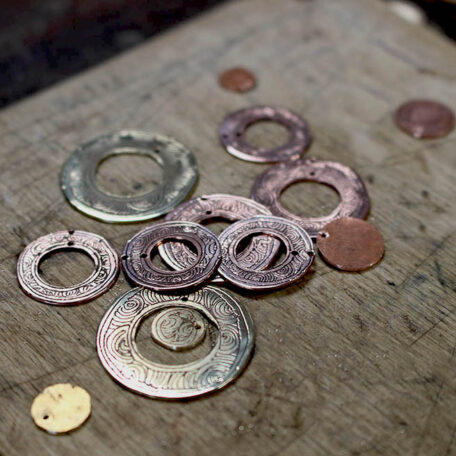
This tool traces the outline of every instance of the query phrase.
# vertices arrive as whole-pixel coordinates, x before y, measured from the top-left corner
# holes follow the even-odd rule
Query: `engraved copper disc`
[[[333,220],[343,217],[365,218],[369,212],[370,204],[368,193],[364,183],[360,176],[350,168],[340,163],[315,159],[303,159],[274,165],[258,176],[252,188],[252,198],[269,208],[273,215],[291,220],[298,224],[307,231],[311,237],[315,237],[320,229]],[[290,185],[302,181],[318,182],[333,187],[339,194],[342,202],[327,216],[308,218],[298,216],[285,209],[280,202],[281,193]]]
[[[122,256],[122,261],[125,273],[131,281],[138,285],[155,290],[175,290],[195,286],[205,281],[214,273],[220,261],[221,249],[217,236],[205,227],[191,222],[179,221],[169,221],[152,225],[140,231],[132,238],[127,243]],[[186,241],[192,244],[197,252],[195,262],[190,266],[184,269],[176,271],[166,271],[153,265],[151,257],[152,251],[162,243],[175,240]]]
[[[314,257],[313,243],[307,232],[298,225],[286,219],[270,216],[257,216],[249,219],[238,221],[224,230],[220,236],[220,241],[222,248],[222,261],[218,272],[229,282],[242,288],[253,290],[264,290],[281,288],[297,281],[302,278],[312,264]],[[278,265],[269,269],[257,271],[244,267],[236,257],[237,248],[242,239],[257,233],[267,234],[281,240],[286,248],[286,258]]]
[[[384,252],[384,242],[381,233],[372,225],[366,221],[354,218],[341,218],[330,223],[324,227],[317,235],[317,243],[319,251],[327,263],[341,270],[347,271],[358,272],[365,270],[376,264],[382,259]]]
[[[56,384],[48,387],[34,399],[31,408],[31,413],[36,425],[45,430],[51,434],[67,433],[81,426],[88,418],[91,412],[91,399],[89,394],[83,388],[69,384]]]
[[[256,85],[256,79],[254,75],[248,70],[244,68],[240,67],[236,67],[227,70],[220,74],[219,79],[219,84],[224,88],[230,91],[235,92],[243,93],[252,90]]]
[[[222,194],[214,194],[210,195],[204,195],[181,204],[166,216],[165,220],[182,220],[197,223],[216,218],[220,218],[233,222],[259,215],[272,215],[268,208],[250,199],[238,196]],[[280,242],[272,237],[259,235],[252,238],[250,243],[236,258],[247,268],[258,270],[265,269],[274,259],[280,247]],[[189,267],[195,262],[195,254],[182,243],[167,242],[160,245],[159,250],[161,256],[168,265],[177,270]],[[219,283],[224,281],[218,274],[212,281]]]
[[[303,118],[287,109],[274,107],[261,106],[239,110],[230,114],[223,120],[219,133],[219,137],[227,152],[243,160],[255,162],[275,162],[291,160],[299,158],[306,150],[309,146],[311,141],[311,134],[307,123]],[[265,120],[279,123],[288,129],[290,134],[289,140],[284,145],[277,147],[268,149],[260,147],[255,147],[248,143],[245,138],[245,133],[247,128],[254,123]]]
[[[196,397],[222,388],[232,381],[240,374],[250,358],[254,344],[254,332],[253,323],[247,311],[242,304],[237,302],[226,292],[212,287],[204,287],[190,294],[180,295],[157,293],[144,288],[134,288],[118,298],[104,316],[99,326],[97,337],[97,350],[100,361],[109,374],[124,387],[143,395],[154,398],[180,399]],[[145,358],[139,351],[135,338],[141,323],[144,319],[156,312],[171,307],[185,307],[199,312],[217,328],[217,340],[209,353],[202,358],[185,364],[167,365]]]
[[[72,154],[62,168],[61,181],[61,187],[69,203],[84,214],[105,222],[116,223],[124,223],[148,220],[165,214],[182,201],[190,192],[196,181],[198,173],[195,157],[186,147],[174,139],[162,135],[146,132],[130,130],[126,130],[110,135],[105,135],[83,145]],[[164,177],[163,182],[150,192],[142,195],[124,196],[112,195],[101,190],[96,184],[96,173],[98,165],[107,158],[119,154],[130,154],[143,155],[151,158],[163,169]]]
[[[105,239],[95,234],[82,231],[69,230],[52,233],[39,238],[31,243],[22,251],[17,264],[17,275],[20,286],[27,295],[38,301],[54,305],[65,305],[83,303],[94,299],[108,290],[116,281],[119,271],[119,262],[117,253]],[[95,269],[89,278],[79,284],[66,288],[54,286],[41,279],[38,268],[42,259],[53,251],[76,249],[87,253],[94,262]]]
[[[435,138],[446,136],[453,130],[455,123],[455,118],[453,113],[448,107],[441,103],[430,100],[412,100],[401,105],[397,110],[395,116],[396,123],[398,127],[410,135],[418,139]]]

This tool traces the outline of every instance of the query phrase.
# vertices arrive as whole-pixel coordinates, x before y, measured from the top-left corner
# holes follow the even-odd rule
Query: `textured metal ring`
[[[330,222],[338,218],[344,217],[365,218],[370,210],[370,201],[366,187],[360,176],[350,168],[340,163],[315,159],[303,159],[286,163],[282,163],[272,166],[259,176],[254,183],[251,194],[252,198],[269,208],[273,215],[291,220],[298,224],[308,232],[310,236],[315,237],[320,229]],[[306,218],[295,215],[284,208],[280,202],[281,193],[290,185],[302,181],[318,182],[333,187],[339,194],[341,202],[329,215],[320,217]]]
[[[136,284],[154,290],[175,290],[195,286],[207,280],[215,271],[220,261],[221,253],[220,244],[216,235],[203,226],[191,222],[175,221],[169,221],[152,225],[140,231],[132,238],[127,243],[122,256],[123,267],[129,279]],[[184,269],[176,271],[167,271],[154,266],[151,259],[151,254],[154,249],[167,240],[187,241],[193,245],[196,251],[196,261]]]
[[[27,295],[38,301],[54,305],[66,305],[83,303],[94,299],[104,293],[114,284],[119,272],[119,262],[117,253],[105,239],[95,234],[82,231],[69,230],[52,233],[37,239],[31,243],[24,249],[19,257],[17,265],[17,276],[20,286]],[[73,249],[82,251],[89,255],[95,266],[93,273],[83,282],[70,287],[58,287],[50,284],[41,279],[39,272],[39,265],[43,258],[54,251]]]
[[[124,387],[143,395],[154,398],[181,399],[199,396],[222,388],[235,379],[246,365],[251,355],[254,344],[253,322],[245,308],[227,293],[212,287],[205,287],[193,293],[179,296],[166,294],[161,294],[142,288],[135,288],[122,295],[105,314],[99,326],[97,337],[97,350],[100,361],[109,374]],[[186,364],[176,365],[165,365],[146,359],[139,351],[135,340],[141,321],[160,309],[185,306],[200,312],[218,328],[218,335],[214,346],[208,355],[201,359]]]
[[[157,134],[145,132],[127,130],[115,134],[102,136],[82,146],[73,153],[64,165],[61,176],[61,187],[68,201],[77,209],[85,214],[105,222],[120,223],[141,221],[158,217],[169,211],[183,200],[191,190],[196,181],[198,173],[195,159],[192,153],[180,143],[171,138]],[[99,164],[108,157],[120,154],[131,154],[142,155],[152,158],[163,170],[164,174],[163,183],[149,193],[137,196],[117,196],[103,192],[96,184],[96,171]]]
[[[233,222],[259,215],[272,215],[268,208],[250,199],[238,196],[223,194],[214,194],[210,195],[204,195],[181,204],[166,216],[165,220],[182,220],[197,223],[216,218],[220,218]],[[250,243],[237,257],[244,266],[256,270],[265,269],[274,259],[280,247],[280,242],[274,238],[262,235],[253,237]],[[162,258],[170,267],[177,270],[192,266],[196,258],[194,253],[182,243],[175,243],[169,242],[159,245],[159,251]],[[218,275],[211,282],[219,283],[224,281],[222,277]]]
[[[220,139],[227,151],[238,158],[248,161],[265,163],[266,162],[277,162],[297,159],[306,151],[310,144],[311,140],[311,134],[307,123],[303,118],[287,109],[274,107],[261,106],[239,110],[230,114],[223,120],[219,133]],[[265,120],[279,123],[288,129],[290,135],[288,140],[284,145],[268,149],[261,147],[255,147],[248,143],[245,138],[245,133],[247,128],[254,123]]]
[[[314,257],[313,243],[307,232],[298,225],[288,220],[271,216],[257,216],[250,219],[238,221],[226,229],[220,236],[220,241],[222,248],[222,261],[218,272],[229,282],[239,287],[254,290],[263,290],[280,288],[293,283],[302,278],[312,264]],[[279,265],[263,271],[255,271],[242,266],[236,257],[237,248],[240,242],[248,236],[260,233],[267,234],[281,240],[286,248],[286,257]]]

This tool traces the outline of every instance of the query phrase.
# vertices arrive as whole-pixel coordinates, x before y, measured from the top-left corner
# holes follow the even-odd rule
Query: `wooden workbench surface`
[[[456,455],[456,402],[455,199],[456,132],[441,140],[417,141],[396,129],[391,116],[397,105],[412,97],[429,97],[456,107],[456,51],[454,45],[432,30],[404,23],[376,0],[246,0],[231,2],[120,57],[0,113],[1,258],[0,355],[0,453],[6,455],[282,455]],[[71,208],[60,191],[58,177],[63,162],[78,145],[101,134],[125,128],[152,130],[175,137],[195,152],[201,174],[193,195],[218,192],[248,195],[253,181],[267,166],[243,162],[227,154],[218,143],[217,130],[225,113],[254,104],[272,104],[290,108],[308,119],[315,137],[308,155],[339,161],[356,169],[366,179],[372,202],[370,220],[384,233],[387,252],[382,264],[363,274],[338,273],[318,258],[306,280],[289,289],[259,296],[232,292],[249,309],[256,327],[256,353],[242,377],[219,393],[185,403],[150,400],[131,393],[114,383],[97,360],[95,338],[99,320],[115,298],[130,288],[122,275],[113,290],[89,304],[60,309],[35,302],[19,291],[15,274],[17,256],[27,243],[49,232],[72,228],[99,233],[111,241],[119,253],[130,236],[145,225],[108,225],[88,218]],[[92,396],[92,416],[84,426],[69,436],[53,437],[35,427],[29,412],[32,400],[45,386],[66,381],[84,387]],[[99,178],[105,187],[141,190],[148,176],[143,162],[118,158],[106,162]],[[318,215],[337,201],[331,192],[313,190],[315,185],[301,183],[287,190],[283,200],[292,210]],[[44,263],[43,274],[50,280],[64,282],[90,274],[90,262],[80,254],[59,254]],[[238,64],[249,67],[258,77],[258,89],[243,95],[226,92],[217,85],[218,72]],[[271,141],[278,138],[271,128],[256,126],[252,141]],[[156,351],[145,327],[141,343],[147,353]]]

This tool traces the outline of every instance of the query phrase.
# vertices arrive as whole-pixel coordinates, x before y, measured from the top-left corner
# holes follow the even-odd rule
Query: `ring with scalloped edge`
[[[66,305],[83,303],[94,299],[108,290],[116,281],[119,271],[119,260],[117,254],[109,243],[102,237],[95,234],[82,231],[69,230],[52,233],[39,238],[27,245],[19,257],[17,265],[17,276],[20,286],[28,296],[38,301],[53,305]],[[57,287],[42,280],[39,273],[39,265],[43,258],[54,252],[69,249],[82,251],[89,255],[95,266],[95,270],[85,281],[70,287]]]
[[[274,216],[285,218],[298,224],[307,231],[310,236],[315,238],[319,230],[335,219],[343,217],[364,218],[368,215],[370,207],[369,196],[365,184],[359,175],[350,168],[340,163],[312,158],[274,165],[258,176],[252,188],[251,198],[268,207]],[[292,184],[303,181],[318,182],[334,188],[339,194],[341,200],[338,206],[327,216],[308,218],[298,216],[285,209],[280,202],[281,193]]]
[[[118,298],[104,316],[99,326],[97,337],[97,352],[102,365],[111,376],[123,386],[135,392],[152,398],[181,399],[196,397],[222,388],[232,381],[240,374],[250,358],[254,344],[254,334],[253,323],[246,309],[226,292],[207,285],[190,294],[180,295],[156,293],[144,288],[134,288]],[[184,364],[174,365],[165,365],[145,358],[139,351],[135,338],[142,321],[149,316],[164,308],[186,307],[199,312],[217,328],[217,338],[212,349],[204,358]]]
[[[278,162],[297,159],[306,151],[310,144],[311,138],[309,127],[306,121],[298,115],[287,109],[278,107],[262,106],[257,106],[240,110],[232,113],[225,117],[220,128],[219,135],[221,141],[228,153],[239,158],[247,161],[264,163],[271,162]],[[255,147],[248,143],[245,138],[245,132],[249,126],[260,121],[269,121],[276,122],[286,127],[289,132],[289,139],[284,145],[272,148]]]
[[[81,146],[69,158],[62,168],[61,181],[61,187],[69,203],[83,213],[101,221],[113,223],[124,223],[142,221],[158,217],[168,212],[183,200],[192,189],[196,181],[198,173],[196,161],[193,154],[184,146],[174,139],[158,134],[146,132],[125,130],[114,134],[102,136]],[[162,182],[153,190],[145,194],[134,196],[119,196],[106,193],[99,188],[96,183],[96,173],[98,165],[107,158],[118,154],[128,154],[143,155],[151,158],[162,168],[164,175]]]
[[[252,290],[264,290],[281,288],[296,282],[302,278],[312,264],[315,255],[312,241],[306,231],[298,225],[286,219],[270,216],[257,216],[249,219],[238,221],[223,231],[219,238],[222,249],[222,260],[218,272],[229,282],[239,287]],[[248,236],[259,233],[270,235],[282,241],[286,250],[286,257],[282,262],[271,268],[260,271],[256,271],[244,267],[236,258],[236,252],[240,242]]]
[[[190,221],[196,223],[201,223],[208,220],[219,218],[233,222],[259,215],[271,215],[269,209],[251,199],[233,195],[223,194],[211,194],[198,197],[181,204],[166,216],[165,220],[169,221],[174,220]],[[257,270],[265,269],[274,259],[278,252],[280,245],[279,241],[269,236],[254,236],[243,251],[239,253],[237,259],[247,267]],[[164,262],[174,269],[178,270],[190,267],[195,261],[195,254],[182,243],[167,242],[159,245],[159,253]],[[212,283],[220,283],[224,281],[221,276],[217,275],[212,279]]]
[[[182,221],[168,221],[154,224],[140,231],[127,242],[122,256],[122,260],[125,273],[130,280],[138,285],[155,290],[171,291],[195,286],[207,280],[215,271],[220,262],[221,254],[220,244],[216,235],[203,226],[195,223]],[[153,264],[151,256],[154,249],[164,242],[177,240],[191,243],[196,252],[196,259],[194,263],[184,269],[176,271],[168,271],[157,267]]]

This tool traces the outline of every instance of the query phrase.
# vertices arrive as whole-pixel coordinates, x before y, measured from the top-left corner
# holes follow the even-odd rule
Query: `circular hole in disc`
[[[290,134],[289,129],[277,122],[265,120],[256,122],[248,126],[244,134],[245,141],[253,147],[270,149],[282,146],[289,140]]]

